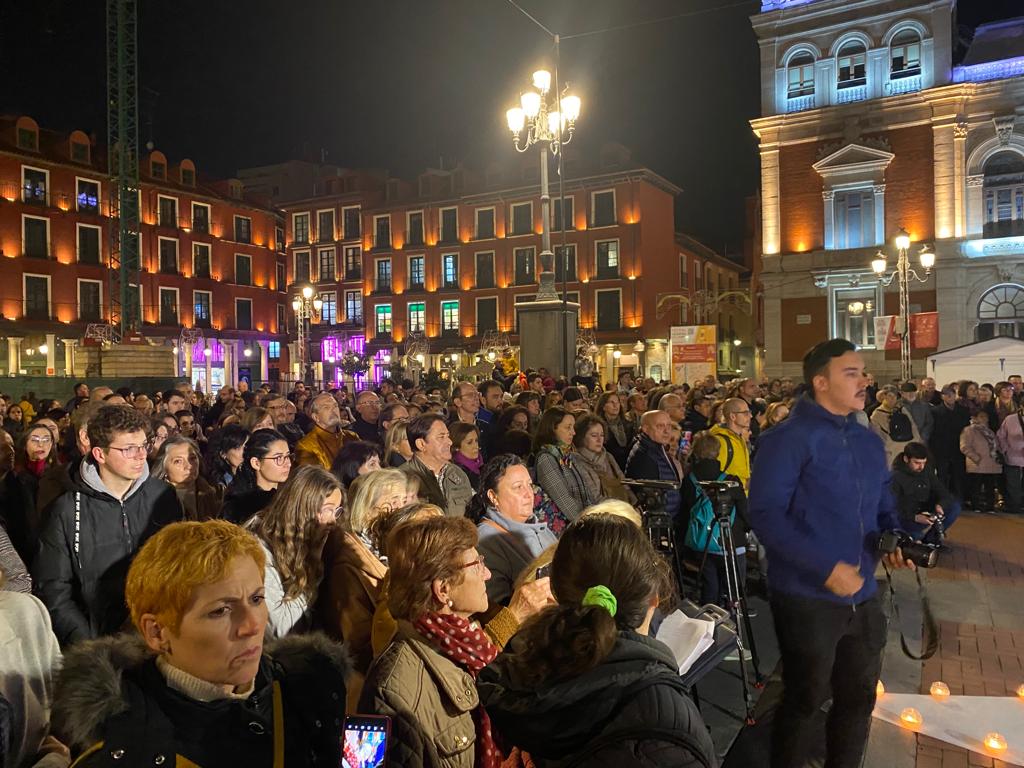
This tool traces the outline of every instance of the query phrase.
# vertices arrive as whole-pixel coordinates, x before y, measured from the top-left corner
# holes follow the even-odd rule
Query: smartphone
[[[387,755],[391,724],[389,716],[361,715],[353,715],[345,717],[340,768],[381,768],[387,765]]]
[[[550,563],[537,569],[535,575],[535,580],[548,577],[550,576],[551,565]]]

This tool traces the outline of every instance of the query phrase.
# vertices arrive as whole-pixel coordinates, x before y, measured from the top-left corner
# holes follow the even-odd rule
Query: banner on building
[[[689,383],[693,385],[709,375],[717,376],[717,327],[712,325],[699,326],[672,326],[670,332],[671,358],[672,363],[671,378],[673,384]]]
[[[910,323],[911,345],[912,349],[938,349],[938,312],[923,312],[910,315]]]
[[[899,333],[899,318],[895,315],[883,315],[874,317],[875,339],[875,345],[876,349],[893,350],[899,350],[901,346],[901,341]]]
[[[910,314],[910,335],[911,349],[938,349],[938,312],[924,312]],[[874,317],[876,349],[893,350],[900,350],[901,344],[902,324],[898,315],[890,315]]]

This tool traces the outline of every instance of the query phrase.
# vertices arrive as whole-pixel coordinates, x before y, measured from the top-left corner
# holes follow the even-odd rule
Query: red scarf
[[[466,671],[475,679],[478,673],[497,656],[498,650],[480,626],[456,615],[428,612],[412,623],[418,632],[431,643],[434,648]],[[489,718],[483,706],[479,705],[472,711],[477,738],[476,760],[474,764],[480,768],[499,768],[503,758],[494,742]]]
[[[46,469],[47,467],[47,462],[45,458],[37,461],[30,460],[25,463],[26,470],[36,478],[40,478]]]

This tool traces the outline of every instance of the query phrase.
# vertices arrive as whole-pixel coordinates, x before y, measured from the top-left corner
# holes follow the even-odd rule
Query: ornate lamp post
[[[311,320],[319,318],[319,314],[322,308],[322,301],[318,296],[314,298],[314,290],[312,286],[306,285],[301,290],[300,294],[295,297],[292,302],[292,307],[296,315],[297,327],[297,348],[299,359],[299,367],[300,377],[307,386],[312,386],[312,372],[309,362],[308,346],[310,333],[309,324]]]
[[[515,148],[519,152],[525,152],[531,145],[540,144],[540,172],[542,229],[542,249],[540,255],[541,265],[537,301],[550,301],[559,299],[555,286],[554,257],[551,247],[549,216],[550,203],[548,175],[548,152],[556,156],[562,147],[569,143],[574,135],[575,123],[580,114],[581,104],[579,97],[567,94],[568,84],[559,98],[548,98],[551,91],[551,73],[543,69],[533,73],[533,85],[536,90],[528,90],[520,96],[521,106],[509,109],[506,113],[508,126],[513,135]]]
[[[909,318],[909,287],[911,279],[922,283],[927,282],[935,262],[935,254],[930,251],[926,245],[922,247],[919,256],[920,265],[924,270],[924,276],[919,275],[910,265],[908,254],[911,244],[910,235],[902,228],[893,240],[898,253],[896,268],[892,272],[887,274],[887,263],[885,254],[880,250],[870,264],[872,269],[883,286],[889,286],[894,280],[898,280],[899,296],[899,331],[901,343],[901,377],[905,382],[912,379]]]

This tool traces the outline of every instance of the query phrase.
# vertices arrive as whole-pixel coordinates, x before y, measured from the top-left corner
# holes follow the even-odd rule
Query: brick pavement
[[[966,515],[950,531],[949,540],[954,548],[951,556],[943,555],[938,568],[928,574],[929,588],[940,629],[940,643],[937,653],[922,665],[919,693],[928,694],[931,682],[941,680],[947,683],[953,695],[1013,696],[1018,685],[1024,683],[1024,521],[1006,516]],[[916,767],[921,768],[999,768],[1010,764],[918,734]]]

